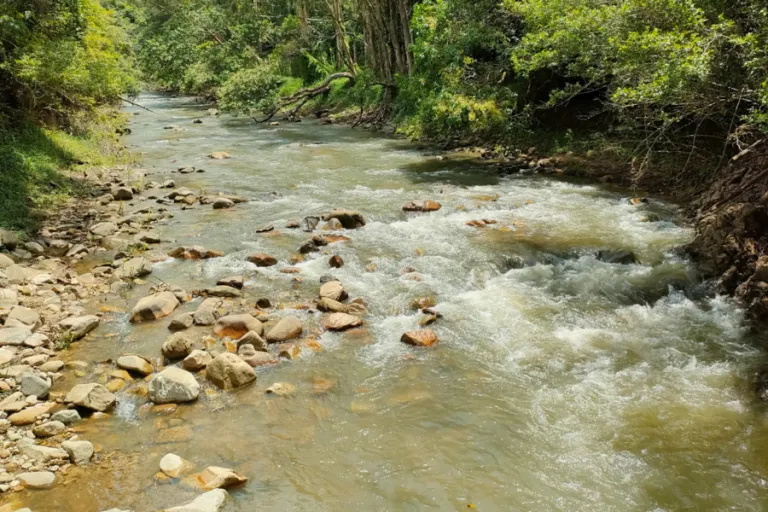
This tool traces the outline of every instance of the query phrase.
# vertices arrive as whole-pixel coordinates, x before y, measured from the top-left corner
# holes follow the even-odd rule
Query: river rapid
[[[71,358],[96,363],[130,352],[158,359],[170,318],[131,326],[128,311],[158,280],[191,289],[213,286],[217,280],[237,273],[246,276],[245,298],[268,297],[276,307],[270,316],[297,315],[308,333],[318,326],[318,312],[295,307],[315,299],[324,273],[336,276],[353,297],[364,297],[369,309],[363,330],[318,335],[319,350],[304,350],[298,359],[259,370],[256,384],[231,392],[218,392],[207,383],[199,400],[168,415],[155,412],[128,389],[119,392],[115,414],[82,424],[82,436],[118,457],[114,463],[75,472],[69,484],[17,494],[18,502],[37,512],[96,512],[115,507],[141,512],[181,504],[201,493],[183,481],[154,481],[160,458],[171,451],[192,462],[199,471],[210,465],[230,467],[251,480],[231,493],[226,512],[379,510],[590,511],[768,510],[768,421],[754,394],[753,373],[765,361],[738,308],[728,298],[704,296],[694,265],[678,250],[693,237],[675,206],[653,198],[646,205],[630,205],[630,192],[600,185],[525,174],[506,176],[458,154],[444,157],[403,140],[313,121],[269,127],[241,118],[205,116],[205,108],[188,99],[146,94],[138,100],[156,113],[128,107],[133,132],[126,141],[139,154],[151,180],[174,179],[179,187],[243,195],[250,200],[229,210],[169,207],[175,216],[154,229],[167,242],[162,249],[196,244],[226,252],[225,257],[202,261],[170,260],[156,264],[147,285],[137,286],[122,297],[108,300],[111,321],[71,348]],[[359,210],[368,222],[364,228],[342,232],[352,240],[334,243],[297,264],[300,274],[280,274],[310,235],[285,224],[336,208]],[[409,304],[420,297],[433,297],[443,317],[431,326],[441,341],[427,350],[401,344],[400,334],[417,327],[422,315]],[[401,206],[415,199],[435,199],[443,204],[437,213],[406,214]],[[630,251],[638,263],[612,263],[596,256],[598,251]],[[255,251],[276,256],[278,266],[258,269],[244,258]],[[274,382],[289,382],[298,388],[292,397],[264,395]],[[94,364],[82,383],[105,378],[105,365]],[[329,269],[328,258],[335,253],[345,260],[343,268]],[[185,164],[204,169],[205,173],[172,173]],[[482,229],[465,224],[477,218],[497,221]],[[208,153],[230,152],[230,160],[209,160]],[[196,298],[178,311],[194,311],[201,301]],[[265,224],[276,227],[271,234],[256,233]],[[198,340],[211,328],[192,328]]]

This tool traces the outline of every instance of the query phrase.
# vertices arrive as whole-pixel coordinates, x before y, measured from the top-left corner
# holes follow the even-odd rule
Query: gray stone
[[[214,489],[199,496],[192,501],[184,505],[167,509],[161,512],[220,512],[224,506],[228,493],[222,489]]]
[[[61,321],[58,325],[67,333],[77,340],[82,338],[97,327],[100,321],[99,317],[92,315],[85,315],[83,316],[73,316]]]
[[[6,321],[11,320],[16,320],[27,326],[34,331],[41,325],[40,315],[34,310],[23,306],[14,306],[11,310]]]
[[[60,434],[66,430],[65,424],[59,421],[49,421],[33,427],[33,433],[35,437],[42,438],[51,437]]]
[[[196,400],[199,397],[200,385],[192,374],[186,371],[176,367],[167,367],[165,370],[153,376],[149,384],[148,396],[151,401],[158,404],[187,402]]]
[[[61,446],[69,455],[71,461],[77,465],[83,465],[88,463],[94,454],[94,448],[93,444],[87,441],[75,441],[72,440],[63,442]]]
[[[73,409],[65,409],[67,410],[62,410],[55,413],[51,416],[51,421],[60,421],[66,425],[70,425],[77,422],[81,419],[80,415],[77,410]]]
[[[34,489],[46,489],[52,487],[55,481],[55,473],[48,471],[39,471],[35,472],[28,472],[19,474],[16,478],[19,480],[24,487]]]
[[[206,368],[206,378],[220,388],[225,390],[237,388],[248,384],[256,380],[256,375],[252,367],[235,354],[226,352],[218,355],[214,359]]]
[[[288,316],[281,319],[266,335],[267,342],[272,343],[278,343],[297,338],[302,334],[303,328],[300,320],[293,316]]]
[[[142,257],[136,257],[123,262],[121,266],[115,271],[115,275],[120,278],[129,280],[149,275],[153,270],[152,262],[146,258]]]
[[[209,326],[214,324],[218,317],[218,309],[222,303],[221,299],[213,298],[207,298],[202,302],[193,315],[193,320],[195,325],[204,326]]]
[[[16,346],[21,345],[32,335],[32,331],[27,327],[12,327],[0,329],[0,346]]]
[[[105,386],[95,383],[89,384],[79,384],[72,388],[65,398],[65,402],[81,407],[101,412],[107,411],[115,406],[116,398]]]
[[[90,228],[90,232],[96,236],[103,237],[110,236],[117,232],[118,226],[111,222],[102,222],[94,225]]]
[[[131,321],[136,322],[154,320],[168,315],[179,306],[179,302],[173,292],[162,292],[142,298],[133,309],[132,314]]]
[[[172,319],[167,328],[172,331],[179,331],[187,329],[193,325],[194,321],[193,315],[189,313],[185,313],[178,315],[173,319]]]
[[[24,372],[21,377],[21,392],[27,396],[35,396],[41,399],[47,397],[51,387],[51,382],[48,380],[43,378],[36,374],[29,372]]]
[[[169,359],[180,359],[186,357],[191,352],[193,345],[193,341],[185,334],[181,332],[176,332],[169,337],[162,345],[161,349],[163,356]]]
[[[43,446],[33,444],[29,444],[22,447],[21,451],[26,456],[38,462],[47,463],[61,462],[69,460],[69,456],[65,450],[58,448]]]

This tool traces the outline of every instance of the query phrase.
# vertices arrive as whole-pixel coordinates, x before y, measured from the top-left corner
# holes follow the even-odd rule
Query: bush
[[[279,92],[284,80],[275,73],[274,67],[268,64],[264,64],[258,67],[240,70],[233,74],[223,85],[219,91],[219,106],[222,111],[238,114],[253,115],[259,112],[266,113],[273,111],[277,106],[279,98]]]

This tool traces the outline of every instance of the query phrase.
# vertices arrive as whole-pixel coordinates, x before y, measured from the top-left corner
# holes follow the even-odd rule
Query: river
[[[678,249],[693,237],[675,206],[656,199],[637,207],[629,203],[630,192],[595,184],[524,174],[503,177],[494,169],[458,155],[442,156],[403,140],[315,121],[267,126],[242,118],[204,116],[205,108],[185,98],[145,95],[137,100],[157,113],[130,107],[132,134],[125,139],[153,180],[173,178],[178,186],[243,195],[251,201],[228,210],[170,208],[175,217],[154,230],[164,238],[175,239],[162,247],[197,244],[226,252],[225,257],[202,261],[171,260],[156,264],[148,282],[160,280],[190,289],[206,287],[231,274],[247,275],[246,298],[268,297],[277,307],[271,315],[297,314],[309,333],[318,325],[318,313],[295,308],[316,298],[322,274],[336,275],[353,297],[365,298],[369,311],[363,331],[319,334],[319,350],[304,350],[298,359],[258,371],[256,384],[227,394],[207,388],[196,403],[179,407],[170,416],[151,412],[144,399],[123,389],[114,415],[82,423],[81,436],[119,458],[95,471],[73,473],[70,484],[18,494],[18,501],[36,512],[97,512],[114,506],[141,512],[184,503],[201,492],[181,481],[154,482],[160,457],[171,451],[192,462],[199,471],[210,465],[231,467],[251,479],[224,508],[227,512],[376,510],[591,511],[768,510],[768,423],[753,391],[752,375],[765,358],[745,329],[742,312],[727,298],[703,296],[694,265]],[[146,292],[147,284],[109,302],[116,312],[91,337],[72,346],[70,359],[100,362],[127,352],[158,358],[169,319],[133,326],[126,311]],[[279,273],[310,235],[284,226],[290,221],[338,208],[360,210],[368,224],[297,264],[300,274]],[[409,307],[413,299],[432,296],[443,317],[431,326],[441,341],[431,349],[415,349],[400,342],[401,333],[417,327],[421,314]],[[415,199],[435,199],[443,204],[438,212],[406,215],[401,206]],[[596,257],[599,250],[623,250],[636,254],[636,264],[609,263]],[[276,256],[279,265],[259,270],[244,258],[255,251]],[[291,382],[298,390],[289,398],[264,394],[274,382]],[[112,365],[96,364],[80,381],[104,380]],[[207,172],[181,175],[171,171],[188,164]],[[331,254],[342,256],[345,266],[332,270],[327,263]],[[465,225],[476,218],[497,221],[482,229]],[[212,151],[229,151],[231,159],[208,160]],[[271,234],[256,233],[264,224],[276,227]],[[200,299],[182,306],[181,311],[194,311]],[[194,328],[200,338],[211,328]]]

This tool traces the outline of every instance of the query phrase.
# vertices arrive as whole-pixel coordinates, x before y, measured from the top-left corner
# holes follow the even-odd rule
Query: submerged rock
[[[224,506],[228,493],[222,489],[214,489],[199,496],[192,501],[184,505],[163,510],[162,512],[220,512]]]
[[[176,454],[168,453],[160,460],[159,467],[164,474],[171,478],[175,478],[181,475],[186,465],[184,460]]]
[[[55,473],[48,471],[37,471],[35,472],[28,472],[17,475],[16,477],[24,487],[32,489],[46,489],[52,487],[55,481]]]
[[[601,250],[596,253],[596,259],[607,263],[620,264],[634,264],[638,262],[637,258],[632,252],[623,250]]]

